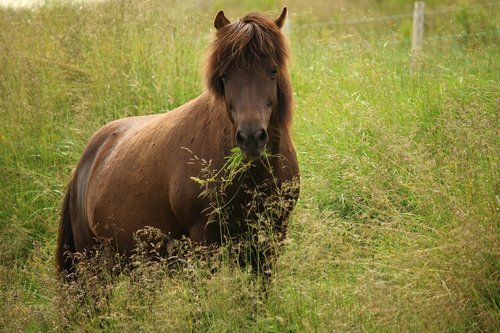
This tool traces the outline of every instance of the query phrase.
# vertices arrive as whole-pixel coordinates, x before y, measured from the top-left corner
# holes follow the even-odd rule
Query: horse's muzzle
[[[255,131],[253,130],[237,130],[236,135],[236,144],[248,158],[256,158],[260,157],[268,140],[268,133],[264,128]]]

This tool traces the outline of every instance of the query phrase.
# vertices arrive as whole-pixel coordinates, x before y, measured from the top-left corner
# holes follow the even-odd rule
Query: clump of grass
[[[220,243],[225,243],[236,253],[241,265],[251,263],[258,274],[270,274],[272,258],[277,255],[280,244],[286,234],[286,222],[282,225],[275,224],[276,220],[284,220],[294,208],[296,200],[294,195],[299,185],[298,180],[284,182],[278,186],[278,180],[273,177],[270,158],[282,158],[278,156],[272,156],[269,152],[265,151],[260,159],[247,159],[238,147],[231,150],[231,154],[225,158],[227,162],[218,170],[214,170],[210,163],[193,155],[193,163],[202,163],[201,176],[190,178],[201,186],[201,197],[209,200],[209,206],[204,212],[208,217],[208,223],[218,223],[220,230],[221,238]],[[253,179],[251,167],[263,167],[268,169],[271,178],[262,183],[257,184]],[[243,233],[234,235],[231,234],[229,223],[242,223]],[[236,217],[240,221],[235,221],[234,211],[240,209],[245,212],[243,216]],[[239,202],[242,196],[247,197],[246,201]],[[243,207],[234,207],[239,204]]]

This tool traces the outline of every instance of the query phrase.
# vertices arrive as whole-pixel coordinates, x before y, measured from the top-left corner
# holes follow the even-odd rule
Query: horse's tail
[[[72,181],[69,182],[63,202],[58,233],[58,238],[56,252],[56,266],[59,274],[68,274],[74,271],[73,259],[71,258],[71,254],[75,252],[75,246],[70,215],[70,199],[71,195]]]

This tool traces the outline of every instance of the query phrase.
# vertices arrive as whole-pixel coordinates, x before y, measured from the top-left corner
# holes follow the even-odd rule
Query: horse
[[[224,189],[229,213],[224,230],[234,238],[251,229],[246,211],[251,195],[248,190],[266,183],[273,183],[264,191],[265,196],[280,195],[283,185],[292,181],[299,181],[299,168],[291,134],[291,124],[293,109],[293,93],[288,69],[289,49],[282,30],[288,13],[285,6],[277,19],[271,19],[259,13],[251,13],[234,22],[227,19],[223,11],[219,11],[214,20],[215,37],[209,47],[204,69],[205,89],[198,97],[166,113],[122,118],[106,124],[91,137],[75,167],[64,196],[59,226],[56,254],[56,264],[59,274],[74,272],[76,268],[74,254],[87,251],[107,239],[116,251],[129,257],[134,250],[134,233],[146,227],[158,229],[172,239],[186,238],[195,243],[208,245],[221,243],[224,237],[222,229],[207,212],[211,204],[210,200],[201,194],[203,189],[193,178],[199,176],[203,168],[199,163],[193,163],[193,155],[202,160],[209,161],[214,170],[222,169],[233,149],[239,148],[245,161],[250,161],[251,165],[247,171],[248,177],[236,177],[234,183]],[[286,231],[286,222],[299,196],[299,185],[284,194],[293,203],[287,206],[284,213],[275,217],[272,225],[284,235]]]

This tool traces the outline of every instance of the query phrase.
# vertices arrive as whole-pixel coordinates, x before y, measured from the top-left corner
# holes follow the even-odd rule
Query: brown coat
[[[72,270],[73,264],[67,253],[81,252],[95,244],[101,239],[109,239],[119,253],[130,254],[134,247],[133,232],[148,226],[156,227],[173,238],[187,237],[196,242],[212,243],[220,241],[219,227],[214,224],[207,225],[208,218],[206,210],[210,203],[200,196],[200,185],[190,178],[200,176],[201,168],[200,163],[191,163],[193,155],[212,162],[212,168],[219,170],[235,144],[235,133],[240,129],[235,127],[234,117],[244,118],[237,114],[232,115],[228,109],[228,102],[213,76],[217,62],[214,47],[207,68],[208,91],[178,108],[164,114],[125,118],[116,120],[104,126],[91,138],[78,163],[65,197],[59,232],[57,259],[59,271]],[[253,180],[259,183],[274,176],[278,181],[278,186],[299,176],[298,166],[289,128],[291,116],[291,89],[287,70],[286,72],[286,53],[276,65],[281,69],[277,82],[277,105],[269,107],[272,113],[268,122],[262,125],[266,134],[266,145],[271,154],[272,176],[268,169],[264,168],[262,160],[257,160],[250,171],[254,175]],[[232,188],[229,195],[235,196],[233,218],[241,220],[243,207],[247,198]],[[255,20],[253,29],[269,28],[274,22],[254,13],[246,17]],[[239,28],[234,24],[228,24],[218,28],[230,30]],[[240,232],[242,228],[234,223],[234,233]],[[283,50],[283,37],[276,42]],[[248,86],[253,84],[250,77],[244,84]],[[250,96],[250,101],[256,100],[255,96]],[[219,29],[217,42],[221,39]],[[278,225],[284,221],[275,221]]]

